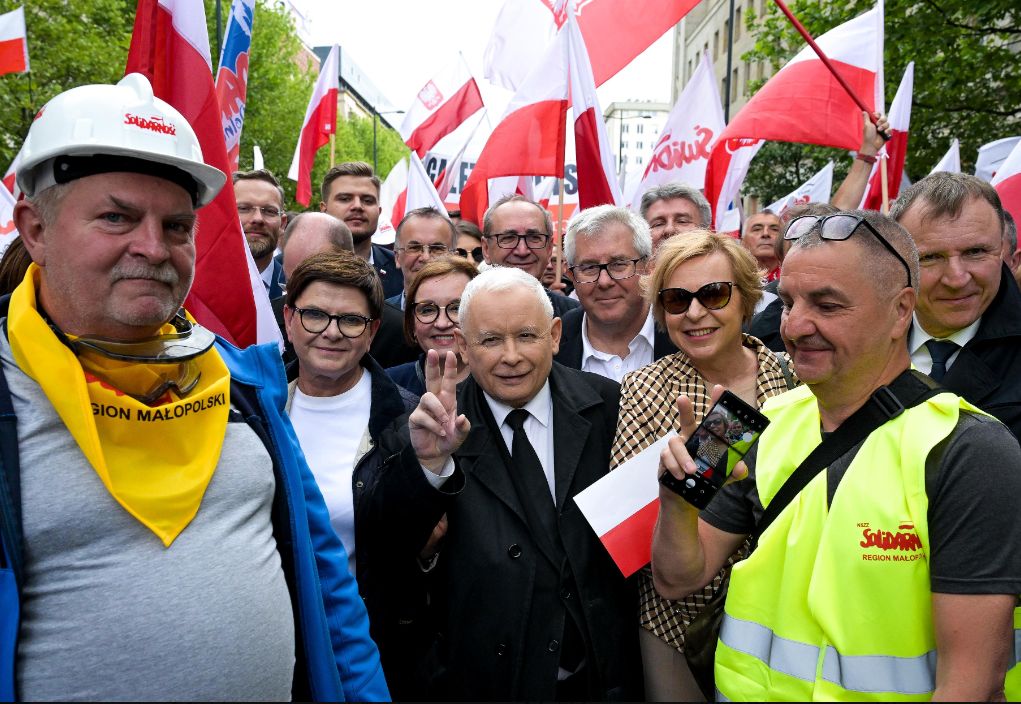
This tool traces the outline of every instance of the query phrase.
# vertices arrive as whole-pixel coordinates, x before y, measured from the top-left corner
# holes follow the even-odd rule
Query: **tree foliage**
[[[30,74],[0,76],[0,174],[7,168],[21,146],[34,114],[53,96],[76,85],[115,82],[123,76],[137,6],[135,0],[0,0],[0,13],[24,4],[31,66]],[[318,72],[318,62],[303,59],[305,52],[294,30],[292,17],[276,3],[259,0],[254,17],[245,124],[242,134],[240,168],[252,169],[254,145],[261,147],[266,166],[282,181],[290,208],[297,207],[293,200],[296,183],[286,179],[306,109]],[[336,161],[359,159],[372,163],[373,147],[372,121],[363,117],[340,122],[336,139]],[[398,134],[380,122],[377,130],[378,170],[383,177],[407,151]],[[204,0],[214,65],[219,63],[214,0]],[[312,180],[314,190],[329,166],[329,147],[324,147],[317,155]],[[224,32],[229,15],[230,0],[223,0]]]
[[[915,79],[906,172],[913,181],[924,176],[935,166],[956,136],[961,142],[962,169],[972,172],[978,148],[986,142],[1021,133],[1021,14],[1016,0],[885,0],[885,94],[888,108],[908,63],[915,60]],[[774,143],[765,145],[753,162],[744,190],[757,194],[767,203],[790,192],[833,157],[836,163],[835,181],[839,182],[849,166],[845,152],[835,149]],[[764,17],[747,16],[747,27],[756,34],[756,47],[741,58],[770,61],[776,71],[804,45],[801,37],[773,3],[768,3]],[[788,5],[814,37],[874,6],[874,0],[849,0],[839,3],[814,0],[801,0]]]

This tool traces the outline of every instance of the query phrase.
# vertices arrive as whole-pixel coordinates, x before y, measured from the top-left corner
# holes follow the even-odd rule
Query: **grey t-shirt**
[[[928,517],[930,581],[932,592],[958,594],[1021,594],[1021,516],[1017,509],[1017,497],[1021,496],[1021,447],[1007,428],[994,419],[964,411],[952,433],[933,448],[926,460],[926,492],[929,499]],[[738,534],[750,534],[764,513],[754,479],[755,451],[745,456],[749,469],[749,478],[725,486],[699,515],[717,529]],[[863,442],[827,467],[828,498],[831,502],[842,478]]]
[[[294,617],[270,520],[275,481],[270,457],[256,434],[243,422],[229,422],[220,460],[195,518],[168,548],[111,497],[38,385],[14,365],[6,335],[0,334],[0,355],[12,394],[18,422],[24,536],[25,574],[17,667],[18,693],[23,700],[289,700],[294,668]],[[161,450],[172,455],[175,447],[169,444]]]

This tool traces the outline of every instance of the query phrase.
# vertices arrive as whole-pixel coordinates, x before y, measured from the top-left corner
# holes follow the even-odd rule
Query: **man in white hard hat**
[[[383,700],[389,697],[375,646],[368,637],[366,613],[314,481],[281,410],[286,392],[275,346],[234,349],[188,318],[181,307],[194,276],[196,210],[216,198],[226,175],[204,163],[197,137],[181,113],[154,96],[145,77],[132,73],[117,84],[76,87],[53,98],[36,118],[26,139],[17,181],[27,198],[15,207],[15,223],[34,262],[21,285],[0,306],[0,415],[10,422],[0,424],[0,699],[186,700],[249,699]]]

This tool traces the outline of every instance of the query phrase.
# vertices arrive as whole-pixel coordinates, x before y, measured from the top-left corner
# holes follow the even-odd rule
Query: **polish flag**
[[[27,36],[23,6],[11,11],[0,15],[0,75],[11,73],[23,73],[30,69],[27,45]]]
[[[975,176],[987,181],[991,181],[1003,162],[1021,140],[1021,135],[999,139],[983,145],[979,149],[976,164]]]
[[[990,182],[999,195],[1004,209],[1010,212],[1016,221],[1021,221],[1021,141],[1013,149],[1002,163]]]
[[[643,194],[651,188],[670,182],[682,182],[700,189],[704,187],[706,168],[710,152],[718,136],[723,132],[725,125],[723,109],[718,85],[709,55],[706,51],[670,113],[649,159],[640,183],[634,192],[632,205],[633,211],[638,212]]]
[[[888,196],[890,201],[894,200],[899,192],[907,150],[913,90],[914,62],[909,62],[891,105],[888,117],[891,139],[881,148],[878,158],[888,158],[887,168]],[[878,162],[873,165],[867,189],[860,208],[878,211],[882,209],[882,194],[881,171]]]
[[[930,173],[944,172],[957,173],[961,172],[959,140],[955,138],[952,142],[948,151]]]
[[[415,101],[406,114],[399,131],[408,147],[422,157],[445,136],[452,132],[469,117],[483,108],[483,101],[478,86],[461,54],[459,54],[456,62],[426,83],[417,95]]]
[[[11,163],[2,179],[3,184],[9,192],[17,198],[20,194],[20,190],[16,187],[16,172],[22,160],[22,152],[19,150]]]
[[[171,104],[185,116],[197,134],[205,161],[226,173],[230,171],[213,80],[204,7],[201,0],[139,0],[126,71],[142,73],[150,80],[156,96]],[[267,294],[244,237],[237,211],[233,188],[227,185],[214,200],[198,212],[195,280],[184,305],[201,324],[242,348],[257,342],[280,341],[280,335]]]
[[[624,576],[629,577],[650,562],[653,533],[660,507],[658,475],[660,455],[670,437],[677,435],[673,430],[669,433],[576,495],[575,502]]]
[[[19,233],[15,226],[13,218],[13,212],[16,200],[12,194],[5,188],[0,188],[0,258]]]
[[[829,203],[832,189],[834,163],[830,160],[823,168],[802,185],[786,196],[767,206],[767,209],[782,217],[785,211],[794,206],[811,202],[820,203]]]
[[[438,176],[435,183],[436,189],[441,199],[445,201],[451,193],[455,182],[459,177],[467,149],[474,139],[480,127],[485,120],[486,113],[484,109],[480,114],[479,120],[468,135],[457,154],[446,162],[446,165]]]
[[[444,201],[437,192],[435,187],[419,157],[414,151],[409,154],[409,163],[406,188],[397,198],[392,211],[391,222],[396,228],[407,212],[424,207],[433,207],[449,219]]]
[[[231,171],[238,170],[240,142],[246,107],[249,60],[255,5],[255,0],[233,0],[216,78],[217,99],[221,109],[221,120]]]
[[[615,174],[614,161],[609,145],[605,124],[598,100],[587,48],[574,14],[568,12],[565,31],[568,35],[571,96],[573,106],[576,162],[578,170],[578,185],[579,207],[586,208],[605,204],[620,205],[623,201]]]
[[[391,225],[395,226],[400,222],[400,217],[395,217],[397,212],[395,209],[399,198],[406,193],[409,176],[409,170],[408,159],[403,158],[392,167],[380,189],[380,203],[381,207],[380,230],[376,233],[380,235],[384,221],[388,221]]]
[[[467,181],[460,198],[462,217],[479,225],[489,204],[488,179],[506,176],[537,175],[562,177],[564,173],[564,156],[568,99],[568,33],[561,33],[549,48],[536,70],[527,78],[513,97],[501,122],[495,127]]]
[[[711,152],[706,174],[706,195],[712,206],[717,225],[726,205],[736,197],[745,173],[729,173],[731,169],[748,170],[743,158],[733,158],[738,150],[762,140],[802,143],[856,150],[860,144],[863,130],[863,117],[859,108],[810,47],[806,46],[756,93],[727,126]],[[817,39],[817,44],[860,99],[864,101],[870,113],[882,110],[883,66],[883,7],[881,1],[875,8],[825,33]]]
[[[311,173],[316,152],[329,141],[329,136],[336,133],[337,107],[339,88],[339,46],[334,44],[323,64],[303,121],[303,125],[288,175],[291,180],[298,181],[295,199],[307,207],[311,201]]]
[[[600,85],[613,76],[673,27],[697,4],[699,0],[506,0],[499,14],[484,55],[485,78],[512,91],[519,89],[538,64],[538,60],[564,25],[569,8],[573,8],[587,45],[595,50],[589,55],[595,84]]]

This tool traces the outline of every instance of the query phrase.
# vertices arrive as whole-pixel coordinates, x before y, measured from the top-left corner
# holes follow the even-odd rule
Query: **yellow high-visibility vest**
[[[930,585],[925,462],[930,450],[954,431],[961,409],[982,413],[956,395],[944,392],[888,421],[867,438],[844,474],[831,506],[827,507],[827,472],[820,472],[765,531],[752,555],[733,568],[715,664],[719,700],[930,700],[935,687],[936,654]],[[788,477],[821,441],[818,405],[808,386],[771,398],[762,410],[772,422],[760,439],[755,480],[762,505],[767,507]]]

